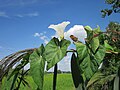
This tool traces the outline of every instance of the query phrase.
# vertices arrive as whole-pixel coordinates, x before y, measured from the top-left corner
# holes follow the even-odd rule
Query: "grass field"
[[[72,79],[71,74],[58,74],[57,79],[57,90],[75,90],[75,88],[74,88]],[[52,86],[53,74],[45,74],[44,81],[44,83],[43,90],[52,90]],[[27,76],[26,78],[30,85],[30,87],[24,87],[22,83],[21,86],[19,90],[36,90],[37,87],[33,80],[31,76]],[[8,87],[10,86],[12,82],[10,83],[11,82],[7,83],[4,85],[3,84],[3,89],[1,90],[10,90]]]

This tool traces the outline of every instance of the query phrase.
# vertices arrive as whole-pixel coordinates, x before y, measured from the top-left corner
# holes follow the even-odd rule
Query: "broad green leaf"
[[[120,84],[119,79],[120,79],[118,75],[117,75],[114,80],[114,90],[119,90],[119,86]]]
[[[41,55],[40,57],[36,51],[34,51],[30,56],[30,61],[31,59],[30,64],[30,72],[34,81],[39,88],[41,90],[42,90],[43,86],[44,74],[45,61]]]
[[[47,70],[48,70],[52,67],[62,59],[63,59],[64,55],[65,56],[67,49],[70,44],[70,41],[64,39],[61,41],[60,41],[56,38],[54,38],[46,45],[45,50],[44,57],[45,57],[48,64],[47,65]]]
[[[89,81],[87,85],[87,88],[92,85],[101,78],[105,76],[100,72],[96,72]]]
[[[84,27],[86,31],[92,31],[92,28],[90,26],[86,26]]]
[[[45,50],[43,43],[37,50],[37,51],[40,57],[40,54],[42,56]]]
[[[97,51],[96,50],[96,54],[94,57],[94,54],[89,48],[87,45],[80,43],[75,43],[78,55],[79,58],[80,68],[82,71],[83,72],[82,76],[85,76],[88,81],[96,71],[97,70],[99,65],[103,58],[105,53],[104,51],[104,47],[103,49],[101,45]],[[85,81],[85,78],[84,79]]]
[[[89,47],[93,50],[94,54],[99,46],[99,38],[98,37],[94,37],[94,34],[98,34],[96,33],[100,32],[100,28],[99,27],[93,30],[92,29],[91,27],[87,26],[85,26],[85,29],[87,33],[87,39],[90,44],[91,47]]]
[[[100,27],[98,25],[97,28],[94,29],[94,33],[96,34],[101,32]]]
[[[87,40],[91,40],[91,39],[93,35],[93,31],[91,27],[89,26],[85,26],[84,29],[86,30],[87,34]]]
[[[76,89],[77,87],[78,89],[78,87],[82,82],[83,84],[83,79],[80,73],[79,66],[77,60],[77,58],[73,52],[71,60],[71,68],[72,78]]]
[[[89,80],[95,72],[96,71],[98,67],[98,63],[97,62],[94,58],[95,57],[93,57],[88,54],[80,64],[80,67],[83,72],[83,73],[85,76],[87,80]]]
[[[104,58],[105,54],[105,48],[101,45],[100,44],[99,48],[95,54],[95,57],[99,65],[101,63]]]
[[[108,41],[104,41],[104,45],[106,49],[106,51],[110,51],[110,50],[114,51],[115,50],[111,47],[113,46],[111,46],[106,42]]]
[[[76,49],[78,53],[79,60],[80,60],[84,59],[87,55],[88,51],[87,53],[87,48],[85,44],[78,42],[80,43],[75,42],[76,48]]]
[[[99,42],[99,38],[98,37],[94,37],[94,39],[93,37],[90,43],[91,48],[94,53],[95,53],[98,48],[100,44]]]

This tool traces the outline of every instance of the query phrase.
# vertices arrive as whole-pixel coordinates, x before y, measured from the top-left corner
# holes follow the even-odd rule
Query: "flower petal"
[[[64,36],[64,30],[69,23],[70,25],[70,22],[68,21],[64,22],[63,22],[59,24],[55,25],[53,24],[48,27],[49,28],[54,29],[59,37],[63,38]]]

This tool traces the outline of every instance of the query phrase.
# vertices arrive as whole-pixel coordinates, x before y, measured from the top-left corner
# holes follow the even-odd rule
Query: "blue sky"
[[[88,25],[94,28],[98,25],[100,26],[102,30],[105,30],[106,27],[110,21],[115,21],[119,22],[120,21],[120,17],[119,14],[114,14],[110,16],[105,18],[101,18],[101,9],[103,9],[107,7],[109,8],[109,6],[104,3],[104,0],[11,0],[0,0],[0,59],[9,54],[23,49],[30,48],[39,47],[41,43],[44,43],[44,39],[46,39],[46,40],[50,40],[51,36],[55,34],[54,30],[48,29],[48,26],[51,24],[55,24],[60,23],[64,21],[69,21],[72,23],[66,28],[68,29],[73,26],[79,24],[83,25],[84,26]],[[45,37],[44,38],[43,40],[42,38],[34,37],[34,34],[37,33],[42,34],[40,35]]]

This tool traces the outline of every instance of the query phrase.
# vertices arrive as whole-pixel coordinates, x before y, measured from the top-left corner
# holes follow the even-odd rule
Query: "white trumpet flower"
[[[64,37],[64,31],[67,25],[71,23],[69,21],[65,21],[61,23],[56,25],[53,24],[48,27],[49,28],[54,29],[55,30],[58,37],[60,37],[60,39],[63,39]]]

